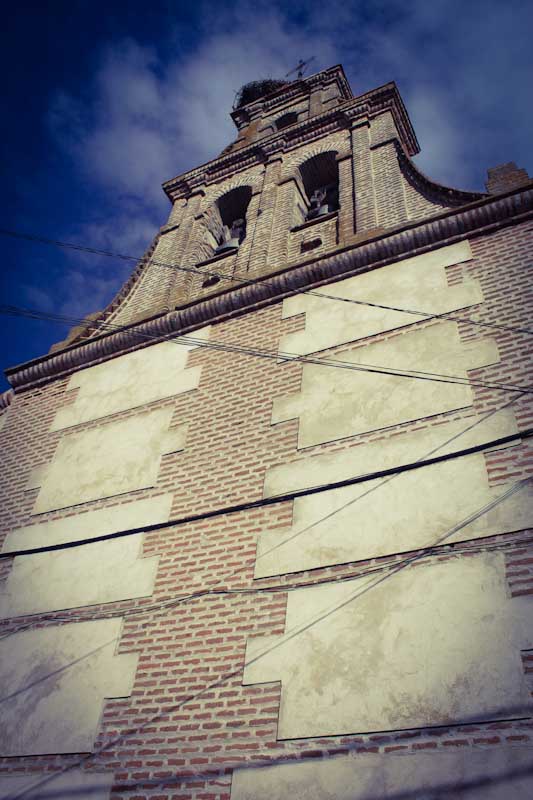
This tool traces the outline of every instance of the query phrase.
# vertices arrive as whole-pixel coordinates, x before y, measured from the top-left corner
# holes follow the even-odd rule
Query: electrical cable
[[[240,595],[281,594],[321,585],[342,583],[395,569],[400,561],[388,561],[383,564],[337,577],[326,576],[324,578],[292,584],[288,583],[255,588],[217,589],[213,587],[166,599],[147,606],[139,606],[128,609],[95,614],[90,611],[83,615],[72,614],[68,616],[61,616],[54,613],[44,614],[38,613],[38,622],[63,622],[67,623],[122,618],[167,611],[184,603],[208,597],[214,597]],[[470,554],[505,551],[515,548],[522,548],[533,544],[533,538],[475,546],[463,542],[446,545],[429,545],[419,549],[423,551],[423,557],[441,555],[443,546],[451,548],[454,555]],[[0,642],[15,634],[34,627],[35,622],[34,621],[10,630],[0,637]],[[387,557],[392,559],[398,553]],[[518,484],[524,486],[524,480]],[[28,617],[27,613],[20,616]]]
[[[170,607],[195,598],[209,595],[224,579],[225,583],[243,570],[253,566],[256,560],[256,556],[243,564],[222,579],[217,580],[206,590],[200,590],[194,593],[154,604],[148,607],[143,606],[116,613],[111,613],[111,618],[132,615],[139,613],[145,614]],[[379,483],[318,520],[277,543],[263,552],[262,556],[267,555],[285,544],[313,528],[318,524],[330,518],[396,478],[396,474],[386,478]],[[420,462],[430,457],[459,438],[472,430],[490,418],[516,403],[519,398],[515,396],[504,404],[488,412],[471,424],[430,450],[416,461]],[[39,615],[39,620],[68,621],[87,620],[87,615],[77,618],[72,614],[64,618],[54,613],[45,616]],[[33,621],[26,625],[11,630],[5,635],[0,637],[0,641],[15,633],[33,627]],[[364,576],[372,571],[377,571],[390,568],[390,561],[385,564],[364,572]],[[502,550],[514,544],[507,542],[501,545]],[[462,552],[456,545],[452,544],[455,553]],[[523,546],[529,542],[519,541],[515,546]],[[472,546],[467,544],[467,552],[472,552]],[[494,549],[499,549],[500,545],[494,545]],[[486,550],[488,546],[484,545],[481,549]],[[92,613],[88,618],[95,619]],[[434,551],[441,550],[439,545]],[[362,576],[360,571],[355,577]],[[102,618],[109,618],[108,614]],[[301,582],[298,587],[302,586]]]
[[[259,348],[252,348],[239,345],[208,341],[184,335],[173,338],[156,336],[138,331],[125,329],[111,323],[103,323],[107,328],[129,334],[135,339],[145,340],[168,341],[181,346],[193,346],[284,362],[296,362],[389,376],[430,381],[449,384],[494,389],[502,391],[514,391],[522,393],[533,393],[533,387],[528,387],[472,380],[466,377],[415,370],[402,370],[335,359],[307,356],[281,351],[270,351]],[[17,307],[13,305],[1,305],[0,314],[8,316],[17,316],[54,322],[65,322],[69,324],[80,324],[88,326],[93,324],[82,319]]]
[[[314,296],[329,300],[373,307],[422,317],[426,319],[442,319],[512,332],[533,335],[533,330],[514,326],[479,321],[468,318],[455,316],[453,312],[447,313],[432,313],[411,309],[407,309],[359,300],[334,296],[314,290],[302,290],[294,293]],[[132,262],[138,264],[144,259],[138,257],[90,247],[6,229],[0,229],[0,235],[87,253]],[[212,277],[243,285],[257,285],[270,287],[272,282],[264,279],[252,279],[238,274],[230,275],[220,272],[192,267],[185,267],[149,258],[147,264],[183,272]]]
[[[199,691],[190,694],[181,700],[159,711],[134,728],[130,728],[104,744],[101,748],[83,756],[77,761],[52,774],[47,775],[31,787],[32,791],[60,775],[80,766],[120,743],[132,735],[138,735],[148,726],[160,721],[189,703],[197,700],[207,692],[224,685],[229,679],[242,675],[245,668],[250,666],[293,638],[309,629],[318,622],[322,621],[332,614],[360,597],[424,556],[423,550],[395,564],[389,573],[377,578],[373,583],[364,585],[360,591],[356,591],[315,618],[292,629],[279,636],[277,641],[242,664],[236,669],[223,675],[205,686]],[[454,526],[441,536],[433,546],[441,544],[452,535],[490,511],[518,490],[524,482],[521,481]],[[22,790],[16,797],[22,797],[26,790]],[[469,724],[479,724],[474,719]],[[484,725],[492,720],[483,720]]]
[[[481,452],[488,448],[496,447],[533,436],[533,427],[505,437],[501,437],[478,445],[406,464],[307,488],[237,504],[145,526],[104,534],[87,539],[81,539],[19,550],[0,551],[0,559],[4,559],[68,549],[93,543],[162,530],[227,515],[283,503],[295,499],[367,482],[388,476],[395,475]]]

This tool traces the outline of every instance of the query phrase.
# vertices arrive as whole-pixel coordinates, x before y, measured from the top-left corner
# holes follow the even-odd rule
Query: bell
[[[307,219],[313,219],[326,214],[330,213],[330,205],[326,201],[326,190],[316,189],[310,199],[310,207],[307,215]]]
[[[327,203],[325,204],[321,204],[319,207],[311,208],[308,215],[308,219],[312,219],[330,213],[330,207]]]
[[[234,249],[239,247],[241,241],[244,236],[244,219],[235,219],[230,229],[225,225],[223,231],[224,241],[215,249],[215,254],[218,254],[230,249]]]
[[[230,238],[218,246],[216,250],[215,249],[215,254],[218,254],[230,249],[238,248],[240,244],[238,237]]]

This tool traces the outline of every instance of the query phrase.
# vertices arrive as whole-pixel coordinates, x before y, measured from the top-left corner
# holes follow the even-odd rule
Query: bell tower
[[[242,86],[231,114],[239,134],[215,160],[165,182],[162,186],[172,205],[168,223],[159,230],[144,259],[108,308],[87,325],[72,333],[64,344],[88,340],[104,323],[120,326],[202,302],[263,278],[286,272],[286,280],[294,280],[295,268],[361,243],[380,238],[389,229],[481,199],[480,194],[440,186],[419,172],[411,159],[420,148],[396,85],[392,82],[354,98],[341,66],[335,66],[311,76],[293,81],[260,80]]]

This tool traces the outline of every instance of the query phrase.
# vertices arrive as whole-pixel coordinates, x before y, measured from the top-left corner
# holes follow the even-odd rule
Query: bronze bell
[[[243,219],[237,219],[231,224],[231,229],[226,226],[223,229],[223,235],[224,239],[214,252],[218,254],[230,249],[234,249],[239,247],[241,242],[244,237],[244,225],[245,223]]]
[[[313,193],[310,199],[310,207],[307,215],[307,219],[312,219],[329,213],[330,207],[326,200],[327,193],[325,189],[316,189]]]

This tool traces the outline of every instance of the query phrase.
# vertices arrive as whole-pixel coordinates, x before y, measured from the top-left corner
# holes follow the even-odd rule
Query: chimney
[[[526,170],[517,167],[514,162],[509,162],[504,164],[488,169],[488,179],[485,185],[487,190],[491,194],[497,194],[519,188],[528,184],[531,180]]]

